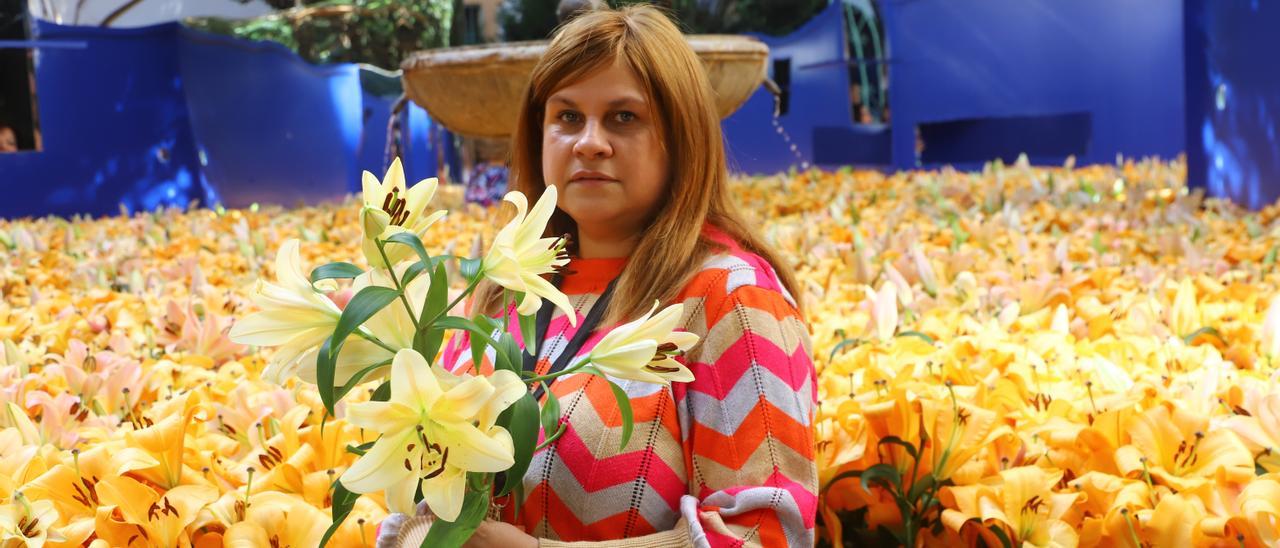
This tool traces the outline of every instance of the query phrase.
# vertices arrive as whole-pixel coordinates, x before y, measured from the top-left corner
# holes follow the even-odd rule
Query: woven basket
[[[512,133],[523,93],[532,69],[547,47],[547,41],[539,41],[449,48],[417,52],[402,63],[404,88],[408,97],[451,131],[466,135],[490,137],[506,137]],[[767,45],[750,37],[731,35],[695,35],[687,37],[690,45],[702,60],[717,96],[717,112],[723,118],[735,111],[749,98],[765,77],[768,52]]]

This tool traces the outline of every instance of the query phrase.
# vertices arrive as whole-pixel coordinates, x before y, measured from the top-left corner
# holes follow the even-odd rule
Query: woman
[[[655,301],[684,304],[683,330],[699,334],[702,341],[680,360],[695,374],[693,382],[662,385],[620,381],[630,397],[636,424],[628,445],[620,451],[620,413],[607,384],[595,376],[576,374],[557,378],[550,388],[558,397],[566,433],[536,455],[524,479],[521,504],[506,500],[501,521],[486,521],[467,546],[812,546],[816,481],[811,420],[815,394],[809,338],[793,295],[797,294],[792,273],[737,214],[730,200],[721,132],[712,90],[700,62],[675,26],[656,8],[639,6],[585,13],[563,27],[533,72],[513,141],[512,184],[533,202],[552,184],[560,196],[549,234],[571,234],[571,261],[559,284],[576,309],[577,327],[543,303],[548,321],[533,368],[542,375],[564,356],[585,356],[611,327],[647,312]],[[443,357],[446,368],[471,367],[465,341],[455,340]],[[500,288],[479,291],[475,302],[498,315]],[[598,326],[577,350],[571,348],[577,329],[589,329],[594,315]]]

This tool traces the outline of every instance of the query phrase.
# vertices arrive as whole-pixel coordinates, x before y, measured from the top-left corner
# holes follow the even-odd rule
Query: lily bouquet
[[[333,521],[321,544],[336,531],[361,495],[383,491],[389,511],[411,514],[424,499],[436,518],[422,546],[461,546],[488,514],[491,498],[517,491],[534,452],[563,433],[558,401],[549,389],[541,402],[531,389],[566,374],[593,374],[609,380],[623,419],[622,445],[629,439],[633,422],[628,396],[612,379],[627,379],[658,383],[693,379],[688,369],[674,359],[699,341],[697,335],[673,331],[683,312],[679,304],[649,313],[610,331],[583,360],[542,376],[523,370],[523,353],[536,354],[536,315],[544,300],[562,310],[576,324],[575,312],[565,295],[543,277],[568,264],[565,238],[544,237],[556,203],[556,189],[550,186],[530,209],[525,195],[513,191],[504,198],[517,209],[514,218],[498,232],[490,248],[479,257],[431,256],[422,242],[445,211],[427,211],[438,182],[430,178],[408,188],[398,158],[381,181],[368,171],[362,175],[362,250],[370,269],[346,262],[328,263],[305,273],[300,263],[299,240],[287,240],[277,252],[275,282],[259,280],[251,295],[261,310],[239,320],[231,330],[231,339],[243,344],[278,347],[264,374],[280,383],[294,375],[316,386],[328,416],[335,416],[335,405],[359,385],[382,379],[369,400],[345,405],[345,420],[379,436],[375,441],[347,448],[360,457],[331,484]],[[504,313],[498,319],[480,313],[469,317],[451,315],[451,311],[484,281],[502,287]],[[437,360],[447,332],[468,333],[473,366],[466,371],[448,371]],[[467,287],[451,296],[446,264],[455,260]],[[350,279],[352,295],[343,306],[333,297],[342,279]],[[477,365],[489,354],[493,371],[485,375]]]

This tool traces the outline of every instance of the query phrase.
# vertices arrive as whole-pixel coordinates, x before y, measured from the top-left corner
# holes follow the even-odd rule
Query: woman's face
[[[625,238],[642,232],[652,218],[668,184],[670,169],[668,156],[659,136],[657,115],[635,75],[622,64],[616,63],[553,92],[546,103],[543,123],[542,166],[545,184],[557,186],[559,208],[571,216],[582,231]]]

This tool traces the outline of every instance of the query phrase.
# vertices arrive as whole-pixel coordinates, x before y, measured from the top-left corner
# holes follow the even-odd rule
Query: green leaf
[[[506,427],[512,438],[514,447],[514,465],[505,472],[505,483],[496,496],[503,496],[510,492],[516,484],[521,483],[529,465],[534,450],[537,444],[539,431],[539,407],[537,402],[530,393],[526,393],[507,410],[511,412],[510,421]]]
[[[420,323],[424,323],[429,319],[434,318],[444,312],[449,303],[447,271],[442,261],[434,264],[431,271],[430,287],[428,291],[427,300],[423,307]]]
[[[872,466],[863,472],[861,480],[865,489],[870,490],[871,487],[877,484],[887,488],[891,487],[894,493],[902,493],[900,474],[897,469],[891,465],[885,463],[881,463]]]
[[[523,364],[522,351],[519,345],[510,333],[502,332],[496,348],[495,358],[495,370],[506,369],[518,374],[523,370]]]
[[[360,494],[350,492],[342,484],[340,480],[335,480],[333,487],[332,500],[332,524],[325,532],[321,540],[320,545],[322,547],[326,546],[329,540],[342,524],[351,511]]]
[[[358,445],[354,445],[348,444],[346,447],[346,452],[362,456],[377,442],[368,442],[363,444]]]
[[[556,431],[559,426],[560,414],[560,405],[557,396],[549,389],[545,391],[546,395],[546,399],[540,411],[540,421],[545,435],[550,436]]]
[[[536,314],[532,315],[519,315],[519,321],[522,339],[525,347],[525,352],[532,356],[536,356],[537,348],[539,341],[536,340]]]
[[[391,389],[390,381],[386,380],[377,388],[371,396],[370,401],[379,401],[384,402],[389,401]]]
[[[844,339],[835,345],[835,346],[830,353],[829,360],[833,360],[836,355],[844,348],[847,346],[851,346],[855,347],[861,343],[861,339],[854,338],[852,339]]]
[[[473,258],[471,259],[460,259],[459,264],[460,272],[468,282],[472,282],[482,271],[483,260],[479,258]]]
[[[823,494],[835,484],[845,479],[861,477],[863,470],[848,470],[838,474],[830,480],[828,481],[826,485],[822,487]]]
[[[987,528],[1000,540],[1002,548],[1013,548],[1013,543],[1002,527],[998,525],[992,525]]]
[[[627,445],[631,436],[634,425],[633,413],[628,394],[623,389],[613,382],[608,382],[618,403],[623,421],[622,428],[622,437],[620,443],[620,451],[624,449]]]
[[[918,338],[924,341],[930,345],[933,345],[937,342],[932,337],[924,333],[919,331],[910,330],[908,331],[904,331],[895,335],[898,337],[903,337],[910,336]]]
[[[426,271],[427,265],[421,261],[417,261],[411,265],[405,272],[401,280],[402,285],[406,286],[423,272]]]
[[[398,297],[399,293],[395,289],[377,286],[369,286],[362,289],[350,300],[339,319],[332,338],[335,346],[329,349],[331,354],[336,354],[347,337],[366,321]]]
[[[467,331],[472,335],[471,340],[473,346],[476,342],[478,337],[481,341],[487,341],[492,342],[492,329],[486,329],[470,319],[453,316],[446,316],[438,319],[433,326],[446,329],[463,330]]]
[[[394,243],[408,246],[413,249],[423,263],[429,263],[431,259],[417,235],[411,232],[406,231],[397,233],[386,239],[386,243]]]
[[[442,263],[437,265],[433,273],[425,304],[422,309],[419,321],[419,330],[414,337],[413,345],[416,350],[430,361],[433,361],[443,342],[444,329],[433,325],[429,326],[425,323],[430,319],[441,315],[448,304],[448,284],[444,267]]]
[[[937,478],[931,473],[926,473],[916,481],[911,487],[907,496],[907,500],[914,506],[921,496],[930,489],[937,484]]]
[[[333,339],[332,336],[325,339],[321,346],[317,356],[317,388],[321,399],[329,415],[336,416],[334,411],[335,395],[335,386],[336,352],[330,352],[331,343]]]
[[[904,449],[913,459],[918,460],[918,456],[917,449],[910,443],[896,436],[887,436],[879,440],[878,445],[897,445],[903,447]]]
[[[313,284],[321,280],[328,279],[347,279],[356,277],[365,272],[357,266],[353,264],[345,262],[332,262],[327,264],[317,267],[310,273],[310,282]]]
[[[1280,246],[1272,246],[1269,250],[1265,256],[1262,264],[1263,268],[1270,268],[1276,263],[1278,250],[1280,252]]]
[[[437,519],[433,522],[427,535],[420,546],[424,548],[454,548],[461,547],[472,535],[486,516],[489,505],[489,493],[484,490],[477,490],[467,489],[460,514],[453,522]]]
[[[480,365],[482,364],[485,356],[485,351],[489,345],[487,339],[479,340],[473,335],[470,338],[470,347],[473,367],[479,370]]]
[[[628,443],[631,436],[634,425],[633,411],[630,403],[630,399],[626,392],[621,387],[609,380],[605,374],[596,367],[589,365],[582,367],[582,371],[598,376],[605,380],[609,385],[617,403],[623,420],[622,429],[622,436],[620,446],[620,450],[625,448]]]
[[[360,383],[366,375],[379,368],[384,367],[389,367],[391,363],[390,360],[372,364],[356,372],[341,389],[338,390],[334,397],[335,402],[340,400],[344,397]]]

